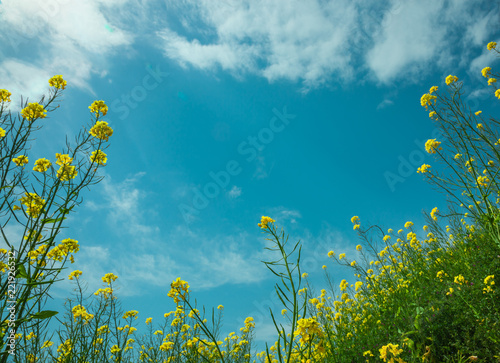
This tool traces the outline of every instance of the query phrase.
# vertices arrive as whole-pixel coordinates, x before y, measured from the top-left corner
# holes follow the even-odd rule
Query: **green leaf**
[[[31,316],[31,318],[36,319],[47,319],[59,313],[57,311],[53,311],[47,310],[46,311],[42,311],[34,314]]]
[[[27,273],[25,269],[24,265],[19,263],[19,264],[16,265],[16,269],[17,273],[16,272],[16,277],[24,278],[27,279],[28,277]]]

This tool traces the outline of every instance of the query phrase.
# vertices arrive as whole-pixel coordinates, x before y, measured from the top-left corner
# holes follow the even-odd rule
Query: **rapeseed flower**
[[[488,81],[488,85],[491,85],[497,82],[497,79],[495,78],[489,78]]]
[[[432,154],[436,153],[436,150],[443,150],[441,149],[443,148],[438,146],[442,143],[438,141],[435,140],[437,139],[429,139],[425,144],[425,149],[428,153]]]
[[[477,116],[481,114],[482,112],[483,111],[478,111],[476,112],[475,113],[476,117]]]
[[[268,225],[269,223],[273,223],[276,221],[271,218],[266,216],[262,216],[261,221],[262,222],[257,225],[263,229],[265,229],[269,228]]]
[[[481,70],[481,72],[483,77],[488,78],[489,78],[489,74],[491,73],[491,67],[486,67]]]
[[[429,105],[432,105],[432,101],[436,102],[437,97],[428,93],[421,96],[421,106],[426,108],[427,110]]]
[[[91,161],[96,163],[99,165],[105,165],[105,164],[107,161],[107,155],[101,150],[97,150],[93,151],[90,157],[90,159]]]
[[[112,273],[107,273],[103,278],[102,276],[102,281],[108,284],[108,285],[111,284],[112,281],[116,281],[116,280],[118,277]]]
[[[72,272],[71,272],[69,276],[68,277],[69,280],[73,280],[74,278],[78,278],[77,279],[82,275],[82,271],[76,270]]]
[[[32,121],[38,118],[45,118],[46,116],[46,111],[43,106],[37,103],[30,103],[21,111],[21,115],[25,118],[30,121]]]
[[[28,157],[24,155],[20,155],[17,157],[12,159],[12,163],[13,162],[18,166],[23,166],[27,164],[28,162]]]
[[[453,83],[458,81],[458,77],[452,75],[448,75],[450,76],[446,77],[446,81],[445,79],[447,85],[449,85]]]
[[[496,48],[497,44],[496,42],[489,42],[487,45],[487,50],[491,50]]]
[[[66,87],[67,83],[62,77],[62,75],[56,75],[49,79],[49,85],[58,89],[63,89],[63,91]]]
[[[97,121],[95,125],[90,129],[89,133],[93,136],[99,139],[106,141],[108,141],[110,136],[112,136],[113,132],[113,128],[109,127],[107,122],[103,121]]]
[[[0,102],[11,102],[10,96],[12,95],[8,90],[4,89],[0,89]]]
[[[47,171],[50,166],[52,165],[50,161],[45,158],[42,158],[35,161],[35,165],[33,169],[35,171],[43,173],[43,172]]]
[[[6,133],[6,131],[2,128],[0,126],[0,138],[1,138],[5,137]]]
[[[78,173],[75,166],[64,164],[65,165],[61,165],[61,166],[57,173],[57,177],[62,181],[69,181],[70,179],[74,179],[78,174]]]
[[[424,173],[428,172],[431,167],[431,166],[427,164],[423,164],[422,166],[417,169],[417,173]]]
[[[87,108],[89,108],[91,112],[96,114],[96,117],[98,117],[100,113],[104,116],[107,114],[108,108],[106,104],[105,104],[103,100],[96,100]]]

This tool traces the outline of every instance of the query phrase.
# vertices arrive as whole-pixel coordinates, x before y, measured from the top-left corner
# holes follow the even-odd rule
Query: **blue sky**
[[[264,250],[267,242],[257,225],[262,215],[270,216],[304,247],[303,269],[318,290],[326,286],[321,266],[325,263],[337,286],[342,278],[354,281],[351,271],[330,262],[326,254],[331,249],[355,259],[358,240],[349,218],[359,214],[363,225],[374,224],[398,230],[409,219],[420,229],[424,222],[421,211],[446,210],[445,196],[433,190],[415,170],[424,162],[432,165],[433,159],[422,150],[426,140],[435,137],[435,127],[420,104],[420,96],[435,84],[445,90],[444,78],[451,73],[463,80],[469,108],[494,114],[500,110],[479,71],[496,63],[493,55],[485,49],[488,42],[500,40],[498,3],[489,1],[388,1],[382,8],[379,1],[289,1],[222,1],[91,0],[83,2],[66,1],[4,0],[0,2],[0,87],[13,92],[12,110],[18,110],[21,95],[35,99],[48,89],[47,79],[59,73],[69,82],[59,109],[48,117],[28,156],[34,160],[61,152],[67,134],[71,139],[89,120],[88,106],[96,99],[105,101],[110,108],[106,120],[114,130],[108,151],[108,165],[101,170],[106,179],[84,194],[84,201],[69,221],[65,236],[79,240],[81,251],[65,275],[77,268],[83,271],[91,293],[101,287],[100,277],[109,272],[116,273],[124,310],[139,310],[141,326],[148,316],[157,321],[174,306],[166,295],[171,281],[179,276],[190,283],[193,297],[208,308],[225,305],[223,332],[237,331],[247,316],[255,317],[257,342],[274,342],[275,333],[267,314],[268,305],[277,313],[282,309],[273,296],[274,277],[260,261],[277,257]],[[53,290],[56,306],[71,292],[72,285],[65,281]],[[20,232],[12,226],[11,235]]]

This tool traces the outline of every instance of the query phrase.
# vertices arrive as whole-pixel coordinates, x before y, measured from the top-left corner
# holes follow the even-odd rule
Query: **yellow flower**
[[[477,179],[477,184],[484,187],[487,187],[487,183],[490,182],[489,178],[486,176],[479,176]]]
[[[429,117],[432,118],[436,115],[436,112],[434,111],[432,111],[429,113]]]
[[[361,245],[357,245],[356,248],[357,251],[359,251],[363,248],[362,247]]]
[[[489,78],[488,81],[488,85],[492,85],[492,84],[497,82],[497,79],[495,78]]]
[[[17,157],[12,159],[13,162],[18,166],[23,166],[28,163],[28,157],[27,157],[24,155],[20,155]]]
[[[476,125],[479,130],[483,130],[484,129],[483,124],[479,123]]]
[[[436,214],[440,212],[439,211],[437,207],[436,207],[434,208],[433,208],[430,214],[432,219],[436,221],[437,221],[437,219]]]
[[[448,75],[450,76],[446,77],[446,81],[445,79],[447,85],[449,85],[453,83],[458,81],[458,77],[452,75]]]
[[[127,311],[123,316],[123,317],[121,318],[126,319],[130,317],[135,317],[136,320],[138,316],[138,311],[134,310],[130,310],[132,311]]]
[[[476,117],[477,116],[481,114],[482,112],[483,111],[478,111],[476,112],[475,113]]]
[[[491,50],[496,48],[497,43],[495,42],[489,42],[487,45],[487,50]]]
[[[414,225],[413,224],[411,221],[407,221],[404,226],[407,230],[409,228]]]
[[[328,257],[331,257],[335,255],[334,251],[329,251],[328,253]]]
[[[483,77],[488,78],[491,71],[491,68],[490,67],[486,67],[484,68],[483,68],[481,72],[483,76]]]
[[[90,129],[89,133],[93,136],[99,139],[103,140],[108,141],[109,137],[113,135],[113,128],[109,127],[107,122],[103,121],[97,121],[95,125]]]
[[[356,261],[352,261],[350,265],[353,267],[356,265]]]
[[[51,165],[51,162],[45,158],[40,158],[42,159],[38,159],[35,163],[35,168],[34,166],[33,170],[38,172],[42,172],[42,173],[48,170],[48,169]]]
[[[499,98],[500,100],[500,89],[497,89],[495,92],[495,97]]]
[[[353,216],[351,219],[351,221],[354,225],[355,224],[361,219],[357,216]]]
[[[343,253],[339,255],[339,260],[341,260],[346,257],[344,256],[347,254]]]
[[[219,310],[224,309],[224,306],[222,305],[220,305],[216,308]]]
[[[442,150],[442,148],[438,146],[442,143],[435,140],[437,139],[429,139],[425,144],[425,148],[427,152],[431,154],[436,153],[436,150]]]
[[[431,94],[436,91],[438,90],[438,86],[432,86],[429,91],[429,94]]]
[[[42,349],[52,346],[54,343],[51,341],[45,341],[42,346],[41,349]]]
[[[148,324],[152,322],[152,317],[150,317],[146,319],[145,323],[148,325],[150,325]]]
[[[77,175],[78,173],[75,166],[64,164],[65,165],[61,165],[61,166],[57,173],[57,176],[60,180],[65,181],[69,181],[70,179],[74,179]]]
[[[360,228],[360,226],[361,225],[357,224],[353,226],[353,230],[356,230]]]
[[[72,279],[76,278],[78,279],[81,274],[82,276],[82,271],[76,270],[72,272],[68,277],[69,280],[74,280]]]
[[[118,277],[112,273],[107,273],[103,278],[102,276],[102,281],[108,284],[108,285],[112,282],[110,281],[115,281]]]
[[[30,121],[32,121],[38,118],[45,118],[46,116],[46,111],[43,106],[37,103],[30,103],[21,111],[21,115],[25,118]]]
[[[284,317],[285,313],[286,315],[287,309],[282,309],[281,313]]]
[[[93,162],[98,164],[99,165],[105,165],[105,164],[107,161],[107,155],[101,150],[97,150],[93,151],[90,157],[90,160]]]
[[[421,98],[421,106],[426,108],[427,110],[428,108],[428,107],[430,104],[431,106],[433,99],[435,104],[437,97],[428,93],[426,94],[424,94]]]
[[[0,138],[2,138],[6,135],[6,131],[2,128],[0,126]]]
[[[107,114],[108,108],[106,104],[105,104],[103,100],[99,100],[98,102],[97,100],[93,102],[89,108],[91,111],[91,112],[96,114],[96,117],[98,117],[100,112],[104,117]]]
[[[11,93],[8,90],[4,89],[0,89],[0,102],[11,102],[11,98],[10,100]]]
[[[383,237],[383,241],[385,242],[390,239],[391,239],[391,236],[390,235],[386,235]]]
[[[73,158],[70,158],[68,154],[64,154],[56,153],[56,160],[57,158],[56,164],[61,166],[64,165],[70,165],[73,160]]]
[[[417,169],[417,173],[425,173],[429,171],[427,170],[429,170],[431,166],[427,164],[423,164],[422,166]]]
[[[307,273],[303,273],[302,276],[302,278],[305,278],[309,275]]]
[[[462,155],[463,154],[457,153],[454,157],[454,159],[459,159]]]
[[[62,77],[62,75],[56,75],[49,79],[49,82],[50,86],[60,89],[63,89],[63,91],[66,87],[67,83]]]
[[[259,228],[260,226],[262,230],[263,229],[269,228],[268,225],[269,223],[273,223],[276,221],[271,218],[266,216],[262,216],[261,219],[261,223],[258,224]]]

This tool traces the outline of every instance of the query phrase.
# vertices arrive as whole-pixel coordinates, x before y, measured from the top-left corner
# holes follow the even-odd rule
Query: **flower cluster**
[[[79,251],[79,248],[78,241],[71,239],[68,238],[61,241],[61,243],[53,248],[53,249],[46,254],[48,258],[62,262],[63,258],[67,256],[71,253],[75,253]]]
[[[103,121],[97,121],[95,125],[90,129],[89,133],[93,136],[99,139],[103,140],[108,141],[109,137],[113,135],[113,128],[109,127],[107,122]]]
[[[103,117],[104,116],[107,114],[108,108],[106,104],[105,104],[103,100],[97,100],[93,102],[89,108],[91,112],[96,114],[96,117],[98,117],[101,113]]]
[[[167,296],[171,297],[174,301],[177,304],[181,300],[185,300],[186,296],[186,295],[189,291],[189,284],[185,281],[181,280],[180,276],[176,280],[171,283],[171,289],[167,294]]]
[[[99,165],[105,165],[105,164],[107,161],[107,155],[101,150],[96,150],[94,151],[93,151],[90,157],[91,162],[93,162]]]
[[[354,230],[355,230],[359,229],[360,225],[359,220],[360,222],[360,218],[358,216],[354,216],[351,218],[351,222],[354,224],[353,229]]]
[[[322,336],[323,333],[319,324],[313,316],[312,318],[300,319],[297,323],[297,328],[294,334],[301,336],[300,342],[305,343],[309,342],[312,338],[313,335]]]
[[[35,193],[30,193],[26,192],[24,196],[20,199],[19,198],[20,202],[26,206],[26,213],[27,215],[33,218],[37,218],[39,214],[40,214],[45,203],[45,200],[43,199]]]
[[[69,280],[73,280],[74,278],[78,278],[77,279],[82,275],[82,271],[78,270],[74,270],[76,271],[71,272],[69,276],[68,277]]]
[[[429,105],[432,105],[432,101],[436,102],[437,97],[434,95],[432,95],[429,93],[422,95],[421,100],[421,106],[426,108],[427,111]]]
[[[422,166],[417,169],[417,173],[424,173],[428,172],[431,167],[431,166],[427,164],[423,164]]]
[[[21,111],[21,115],[25,118],[30,121],[33,121],[38,118],[45,118],[46,116],[46,111],[43,106],[37,103],[30,103]]]
[[[72,311],[75,322],[78,318],[82,319],[79,321],[82,322],[83,321],[85,325],[88,321],[89,321],[95,316],[91,314],[89,314],[84,307],[80,305],[76,305],[78,306],[73,307]]]
[[[33,169],[35,171],[43,173],[43,172],[47,171],[50,166],[52,165],[50,161],[45,158],[42,158],[35,161],[35,165]]]
[[[112,273],[107,273],[103,278],[102,276],[102,281],[110,285],[112,281],[116,281],[116,280],[118,277]]]
[[[12,159],[12,163],[13,162],[18,166],[23,166],[27,164],[28,162],[28,157],[24,155],[20,155],[15,158]]]
[[[449,76],[445,78],[447,79],[445,81],[447,85],[449,85],[458,81],[458,77],[457,76],[449,75]]]
[[[57,165],[61,165],[57,173],[57,177],[61,180],[63,181],[67,181],[76,177],[78,173],[75,166],[71,165],[70,165],[73,160],[68,154],[63,154],[57,153],[56,156],[57,161],[56,162]]]
[[[67,83],[62,77],[62,75],[56,75],[49,79],[49,85],[58,89],[63,89],[63,91],[66,87]]]
[[[443,148],[438,146],[442,143],[438,141],[435,140],[437,139],[429,139],[425,144],[425,149],[428,153],[432,154],[436,153],[436,150],[443,150],[441,149]]]
[[[257,225],[263,229],[265,229],[269,228],[268,225],[269,223],[273,223],[276,221],[271,218],[266,216],[262,216],[261,221],[262,222]]]
[[[10,96],[12,95],[8,90],[4,89],[0,89],[0,102],[11,102]]]

